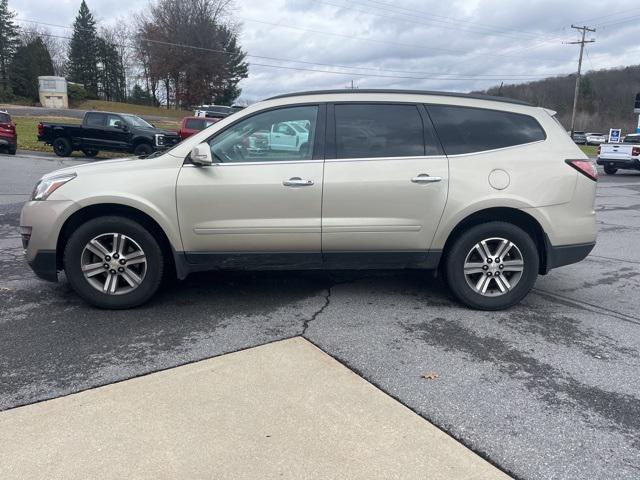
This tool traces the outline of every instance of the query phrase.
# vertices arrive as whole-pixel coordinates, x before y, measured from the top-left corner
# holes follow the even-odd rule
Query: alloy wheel
[[[97,290],[108,295],[120,295],[132,292],[142,284],[147,270],[147,261],[146,256],[140,245],[131,238],[123,234],[117,233],[105,233],[95,237],[86,244],[81,255],[81,270],[88,283]]]
[[[524,259],[520,250],[516,244],[504,238],[495,237],[483,240],[475,244],[466,256],[464,264],[464,276],[469,287],[475,292],[483,296],[495,297],[503,295],[513,290],[520,280],[524,269]]]

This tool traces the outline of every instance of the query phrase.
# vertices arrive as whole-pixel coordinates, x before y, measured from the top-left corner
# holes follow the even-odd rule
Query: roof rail
[[[499,102],[517,104],[522,105],[533,106],[527,102],[506,97],[501,97],[482,94],[473,94],[453,92],[435,91],[408,90],[390,89],[334,89],[332,90],[325,90],[307,91],[284,94],[271,97],[265,100],[269,100],[301,96],[331,94],[369,94],[373,93],[384,94],[410,94],[419,95],[442,96],[461,98],[466,98]]]

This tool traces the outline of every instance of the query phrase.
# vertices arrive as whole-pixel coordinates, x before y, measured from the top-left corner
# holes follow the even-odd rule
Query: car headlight
[[[35,186],[32,196],[32,200],[41,201],[45,200],[56,190],[76,177],[77,173],[71,173],[42,179]]]

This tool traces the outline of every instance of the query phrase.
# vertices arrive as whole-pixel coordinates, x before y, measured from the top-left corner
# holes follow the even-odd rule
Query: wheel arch
[[[123,216],[139,223],[151,232],[158,241],[165,257],[170,267],[176,269],[177,274],[181,279],[185,276],[181,270],[182,263],[178,259],[178,254],[172,245],[166,233],[158,221],[143,211],[134,207],[122,204],[112,203],[101,203],[86,206],[78,210],[68,217],[61,227],[56,246],[56,253],[57,269],[62,270],[63,253],[66,245],[72,233],[82,224],[92,219],[104,216]]]
[[[510,223],[521,228],[530,235],[534,242],[538,251],[540,261],[539,270],[540,275],[548,273],[547,248],[548,240],[546,240],[546,235],[542,226],[533,216],[519,209],[511,207],[491,207],[473,212],[456,224],[449,234],[445,243],[442,256],[441,265],[451,247],[457,238],[465,231],[473,226],[491,221],[500,221]]]

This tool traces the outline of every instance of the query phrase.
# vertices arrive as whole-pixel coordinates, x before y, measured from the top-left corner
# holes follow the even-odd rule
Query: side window
[[[336,148],[337,158],[364,158],[387,157],[425,156],[425,144],[423,123],[417,106],[400,104],[335,104]],[[429,146],[428,154],[437,154],[437,147],[434,140]]]
[[[97,113],[87,113],[85,119],[85,124],[90,127],[100,127],[104,126],[104,122],[105,116],[101,114]]]
[[[187,119],[186,122],[185,126],[187,129],[200,130],[204,129],[204,124],[205,124],[204,120],[198,119]]]
[[[472,153],[525,144],[546,139],[546,134],[536,119],[528,115],[495,110],[455,106],[435,105],[428,105],[428,110],[447,155]]]
[[[113,115],[108,115],[107,120],[107,126],[110,127],[115,127],[117,122],[125,123],[123,119],[119,116]]]
[[[318,106],[311,106],[287,107],[256,114],[240,121],[208,141],[216,161],[224,163],[278,161],[289,161],[310,160],[312,157],[316,133]],[[309,129],[296,134],[294,130],[286,124],[289,122],[308,123]],[[278,129],[282,124],[293,133],[286,141],[282,141],[284,136],[277,133]]]

